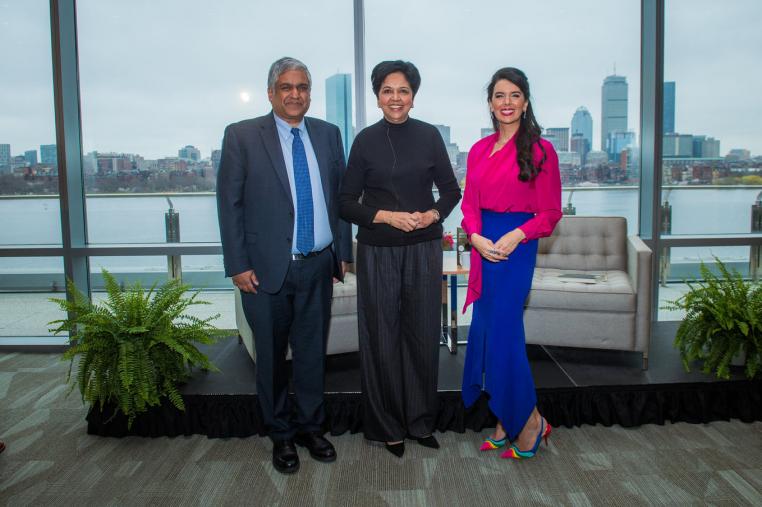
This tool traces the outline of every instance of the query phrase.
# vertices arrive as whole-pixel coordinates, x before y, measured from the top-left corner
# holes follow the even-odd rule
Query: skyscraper
[[[453,167],[457,166],[457,158],[459,151],[457,144],[451,142],[451,130],[450,126],[441,124],[434,124],[434,126],[439,132],[445,144],[451,163]]]
[[[57,153],[56,144],[50,145],[40,145],[40,163],[46,165],[57,166]]]
[[[434,124],[433,126],[439,131],[441,136],[443,140],[446,145],[450,143],[450,137],[451,133],[450,130],[450,126],[441,124]]]
[[[669,82],[664,82],[663,91],[663,133],[675,133],[675,84],[674,80]]]
[[[200,161],[201,157],[200,151],[195,147],[191,145],[186,145],[186,146],[178,150],[178,158],[192,161],[196,162]]]
[[[571,135],[573,139],[575,134],[581,134],[582,138],[587,139],[588,146],[587,150],[592,149],[592,144],[593,122],[591,114],[586,107],[580,106],[574,113],[571,123]]]
[[[219,169],[220,164],[221,160],[221,155],[222,151],[221,150],[213,149],[211,152],[211,160],[214,173],[216,175]]]
[[[569,128],[547,128],[545,131],[545,138],[552,143],[556,151],[560,151],[565,152],[569,151]]]
[[[10,144],[0,144],[0,167],[4,167],[6,166],[10,167],[11,161],[11,148]]]
[[[24,154],[25,159],[29,166],[33,166],[37,164],[37,151],[35,150],[27,150]]]
[[[580,161],[581,165],[585,165],[587,155],[591,148],[588,139],[586,139],[582,133],[575,133],[571,136],[570,143],[570,151],[578,153],[580,157]]]
[[[626,133],[628,129],[627,115],[628,111],[628,85],[625,76],[610,75],[603,80],[602,91],[601,144],[602,150],[612,154],[613,150],[609,147],[607,141],[611,133],[616,131]]]
[[[693,143],[692,156],[695,158],[718,158],[720,151],[720,141],[712,137],[708,137],[704,135],[693,135]]]
[[[609,149],[609,156],[610,160],[617,160],[622,151],[629,148],[634,148],[635,144],[635,133],[631,131],[620,131],[612,131],[609,135],[608,141]]]
[[[348,155],[354,136],[354,131],[352,123],[352,105],[351,74],[345,74],[339,73],[331,76],[326,79],[326,120],[338,126],[340,130],[346,157]]]

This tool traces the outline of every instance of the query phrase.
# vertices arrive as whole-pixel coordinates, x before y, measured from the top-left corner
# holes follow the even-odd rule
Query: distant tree
[[[741,177],[741,183],[745,185],[762,185],[762,176],[756,175],[746,175]]]

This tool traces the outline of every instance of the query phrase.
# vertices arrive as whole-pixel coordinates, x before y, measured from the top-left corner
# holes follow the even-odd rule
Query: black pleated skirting
[[[385,247],[358,244],[357,258],[358,308],[359,343],[364,400],[363,421],[364,434],[367,439],[388,442],[402,440],[406,437],[424,437],[433,432],[437,407],[437,387],[439,346],[441,333],[441,298],[442,252],[440,239],[410,245]]]

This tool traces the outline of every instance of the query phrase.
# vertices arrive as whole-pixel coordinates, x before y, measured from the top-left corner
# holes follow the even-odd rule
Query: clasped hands
[[[399,211],[395,211],[379,210],[376,215],[374,221],[376,223],[385,223],[389,225],[405,232],[410,232],[417,229],[422,229],[428,227],[437,220],[437,216],[433,210],[422,212],[417,211],[412,213]]]
[[[513,252],[520,242],[527,237],[521,229],[516,228],[502,236],[499,240],[495,242],[477,233],[472,233],[470,237],[470,242],[473,248],[475,248],[485,260],[492,262],[500,262],[508,259],[510,254]]]

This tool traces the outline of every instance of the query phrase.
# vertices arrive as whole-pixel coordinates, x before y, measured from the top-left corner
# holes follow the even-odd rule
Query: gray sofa
[[[527,343],[546,345],[637,351],[643,354],[643,368],[647,369],[651,326],[651,280],[652,252],[638,236],[627,236],[626,218],[620,217],[593,217],[563,216],[551,237],[540,239],[536,268],[524,316]],[[581,273],[605,274],[605,279],[593,284],[562,282],[557,276],[563,273]]]

